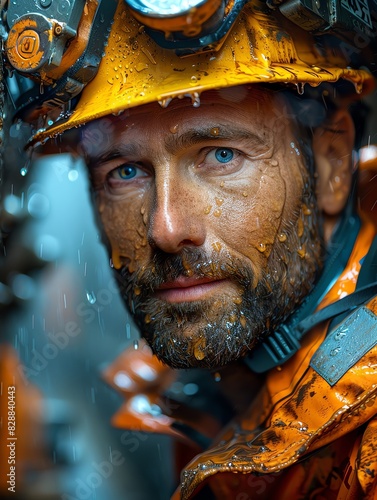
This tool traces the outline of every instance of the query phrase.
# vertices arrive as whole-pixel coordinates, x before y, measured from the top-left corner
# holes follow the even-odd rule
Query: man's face
[[[318,235],[316,209],[305,162],[293,129],[292,119],[282,118],[283,101],[269,92],[254,88],[239,87],[202,94],[200,107],[194,107],[189,99],[174,100],[165,109],[154,103],[88,125],[83,134],[83,146],[88,152],[90,170],[99,212],[111,249],[113,265],[118,271],[122,295],[140,330],[160,359],[174,367],[219,367],[242,356],[292,312],[312,286],[318,266],[321,242]],[[106,129],[105,140],[92,142],[98,128]]]

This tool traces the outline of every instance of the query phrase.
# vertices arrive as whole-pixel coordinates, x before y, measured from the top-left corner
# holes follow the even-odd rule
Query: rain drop
[[[91,292],[87,291],[86,294],[87,299],[90,304],[94,304],[96,301],[96,297],[94,292],[93,291]]]
[[[77,180],[79,176],[79,174],[77,170],[75,169],[71,169],[68,174],[68,177],[69,181],[73,182]]]
[[[129,339],[131,338],[131,326],[128,322],[126,325],[126,338]]]
[[[22,175],[23,177],[27,175],[28,171],[28,167],[26,165],[24,168],[23,166],[20,170],[21,177]]]
[[[134,350],[138,350],[139,346],[139,342],[138,340],[134,340],[133,344]]]

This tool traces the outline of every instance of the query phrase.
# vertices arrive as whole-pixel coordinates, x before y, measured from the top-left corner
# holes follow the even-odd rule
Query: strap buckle
[[[257,373],[265,372],[284,363],[298,351],[301,347],[294,329],[282,324],[277,330],[273,332],[258,346],[248,356],[243,359],[250,369]]]

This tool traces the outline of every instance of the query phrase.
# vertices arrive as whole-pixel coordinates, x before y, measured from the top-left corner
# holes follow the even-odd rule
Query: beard
[[[132,274],[124,267],[117,271],[121,294],[141,333],[159,359],[173,368],[216,368],[234,361],[244,356],[273,331],[293,312],[312,289],[319,268],[322,243],[318,235],[317,216],[314,210],[306,219],[303,234],[297,235],[296,224],[288,223],[283,229],[287,237],[285,242],[275,241],[265,269],[255,272],[252,261],[242,255],[228,251],[208,253],[194,247],[186,247],[178,254],[167,254],[158,249],[154,249],[150,262]],[[229,292],[208,299],[191,302],[169,303],[156,297],[155,293],[163,283],[174,281],[181,276],[219,280],[226,279],[233,283],[235,289],[241,290],[241,295],[234,293],[233,298]],[[298,209],[290,221],[305,217]]]

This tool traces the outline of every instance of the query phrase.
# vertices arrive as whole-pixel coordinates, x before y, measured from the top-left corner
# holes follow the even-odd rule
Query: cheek
[[[224,195],[225,201],[222,209],[221,224],[224,240],[228,245],[244,255],[254,260],[259,257],[268,257],[278,233],[286,201],[286,186],[276,161],[267,161],[260,166],[260,175],[255,179],[245,182],[230,194]]]
[[[134,272],[140,265],[148,251],[146,227],[144,221],[142,202],[140,199],[131,200],[120,200],[116,201],[105,199],[105,196],[101,192],[98,206],[102,223],[111,247],[111,256],[114,268],[118,269],[123,266],[127,266],[130,272]]]

